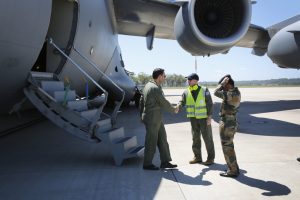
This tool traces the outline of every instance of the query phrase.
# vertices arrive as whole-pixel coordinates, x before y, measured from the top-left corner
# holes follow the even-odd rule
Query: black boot
[[[158,170],[160,169],[156,166],[152,164],[151,165],[143,166],[143,169],[146,170]]]
[[[160,168],[175,168],[178,166],[176,164],[172,164],[169,162],[164,162],[163,164],[162,162]]]

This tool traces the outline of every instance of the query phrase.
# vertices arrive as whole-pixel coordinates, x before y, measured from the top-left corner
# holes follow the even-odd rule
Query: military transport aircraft
[[[0,105],[0,111],[2,115],[17,113],[24,108],[24,102],[28,100],[44,115],[54,123],[77,137],[92,142],[106,141],[115,145],[115,149],[123,149],[115,153],[115,160],[118,165],[124,158],[136,155],[142,151],[143,147],[137,145],[133,139],[125,137],[122,129],[113,129],[120,106],[134,100],[138,101],[139,92],[124,66],[118,41],[118,34],[144,36],[147,42],[147,48],[151,51],[154,38],[172,39],[177,41],[185,50],[193,55],[209,56],[215,54],[228,52],[231,47],[238,46],[253,49],[253,54],[261,56],[267,53],[271,60],[280,67],[289,68],[300,68],[300,15],[266,28],[251,24],[251,7],[254,2],[247,0],[29,0],[25,1],[3,0],[0,3],[0,72],[1,79],[0,90],[1,94]],[[108,103],[112,106],[109,112],[104,111]]]

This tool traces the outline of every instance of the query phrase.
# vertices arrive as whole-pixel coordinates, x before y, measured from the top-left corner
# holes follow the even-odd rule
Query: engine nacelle
[[[251,18],[251,2],[248,0],[190,0],[190,1],[182,5],[176,16],[174,28],[176,38],[181,47],[193,55],[210,55],[225,52],[237,43],[246,33],[249,27]]]
[[[300,69],[300,64],[299,66],[300,60],[300,22],[296,22],[284,28],[275,34],[270,41],[268,46],[268,50],[267,53],[271,60],[275,63],[280,67],[285,68],[295,68]]]

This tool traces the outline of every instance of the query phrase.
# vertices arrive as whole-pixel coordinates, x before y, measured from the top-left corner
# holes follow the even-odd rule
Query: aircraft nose
[[[267,53],[271,60],[275,63],[282,67],[296,68],[300,68],[299,64],[300,60],[300,29],[299,31],[286,29],[282,29],[282,30],[275,34],[269,43],[268,47],[268,51]]]

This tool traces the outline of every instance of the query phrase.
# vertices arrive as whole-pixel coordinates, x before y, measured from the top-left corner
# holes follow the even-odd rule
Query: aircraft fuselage
[[[118,41],[117,33],[113,29],[113,17],[111,11],[113,10],[106,1],[93,0],[85,1],[40,0],[18,1],[3,0],[0,4],[1,21],[0,22],[2,29],[0,33],[0,63],[1,78],[0,89],[2,97],[0,101],[0,113],[6,113],[12,108],[15,103],[19,101],[24,97],[22,89],[27,85],[27,78],[30,71],[37,71],[50,72],[56,74],[61,81],[68,79],[72,87],[79,95],[86,93],[86,81],[89,85],[89,93],[93,93],[98,92],[95,85],[90,82],[68,59],[60,54],[49,42],[49,37],[58,46],[74,61],[97,82],[111,94],[113,99],[121,98],[118,91],[110,91],[111,82],[106,79],[108,77],[112,80],[125,91],[125,97],[124,102],[130,101],[134,95],[135,91],[135,84],[127,74],[124,68]],[[106,77],[100,73],[90,64],[75,52],[74,47],[90,60],[97,65],[98,69],[107,75]]]

